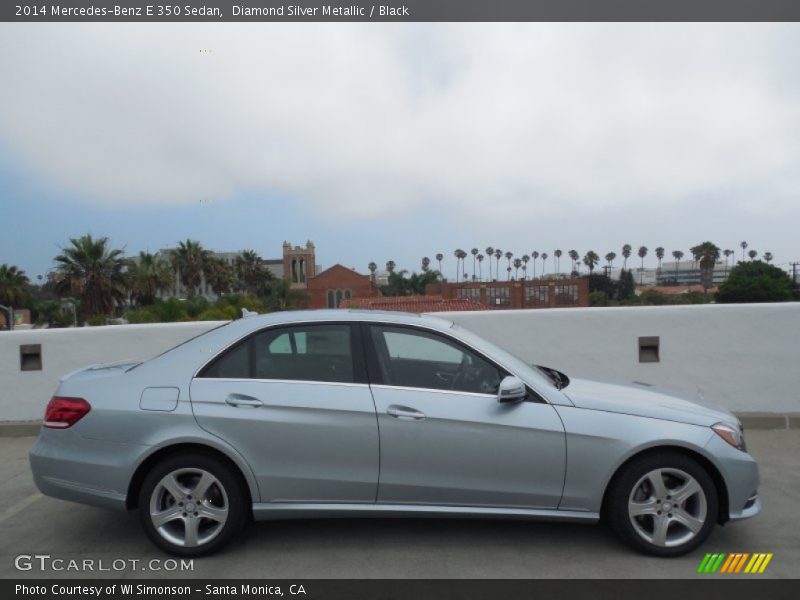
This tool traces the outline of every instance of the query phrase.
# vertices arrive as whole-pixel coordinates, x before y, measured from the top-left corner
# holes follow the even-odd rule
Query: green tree
[[[780,302],[792,300],[792,281],[790,276],[783,270],[773,265],[760,261],[751,261],[740,263],[732,268],[727,279],[721,286],[717,295],[717,302],[724,303]]]
[[[62,253],[55,257],[57,276],[56,288],[59,293],[77,296],[80,300],[80,309],[82,317],[111,314],[116,303],[121,303],[124,299],[126,291],[125,261],[122,249],[111,249],[108,237],[94,238],[88,234],[82,237],[70,239],[70,245],[62,248]]]
[[[641,246],[638,251],[638,255],[641,259],[640,278],[640,285],[642,285],[643,281],[644,263],[644,259],[648,252],[648,248],[644,246]]]
[[[627,269],[627,262],[628,258],[630,258],[632,251],[632,246],[629,244],[625,244],[622,248],[622,255],[624,259],[623,265],[623,269]]]
[[[573,249],[568,252],[568,254],[572,262],[571,276],[576,274],[576,264],[579,259],[579,253]]]
[[[556,275],[560,274],[560,259],[563,253],[561,249],[557,249],[554,251],[554,255],[556,263]]]
[[[720,248],[711,242],[707,241],[690,248],[690,251],[695,259],[699,264],[702,285],[706,295],[713,282],[713,273],[716,263],[719,259],[721,254]]]
[[[276,279],[269,284],[269,291],[264,300],[265,305],[269,311],[283,311],[297,309],[305,306],[309,298],[309,294],[303,290],[299,289],[293,289],[288,279]]]
[[[131,261],[126,274],[128,289],[133,300],[139,306],[152,305],[155,301],[159,292],[165,291],[171,288],[173,284],[173,272],[169,264],[157,254],[140,251],[138,261]]]
[[[665,255],[665,250],[664,248],[659,246],[655,249],[655,253],[658,261],[658,267],[659,271],[661,269],[662,261]]]
[[[592,250],[591,250],[586,253],[583,259],[584,264],[588,267],[591,276],[595,267],[598,263],[600,259],[598,254]]]
[[[632,272],[623,268],[620,273],[620,277],[618,284],[617,296],[619,300],[629,300],[633,298],[635,294],[635,284]]]
[[[234,268],[236,282],[235,287],[240,290],[252,296],[263,295],[266,288],[266,284],[274,279],[274,277],[264,264],[260,256],[254,250],[245,250],[235,259]]]
[[[195,295],[202,282],[202,277],[211,254],[208,250],[205,250],[199,242],[189,239],[185,241],[180,241],[178,247],[172,257],[173,266],[179,274],[181,282],[188,292],[189,296]]]
[[[0,267],[0,304],[11,307],[18,306],[24,303],[29,296],[29,279],[24,271],[13,265],[3,264]]]
[[[491,260],[494,254],[494,249],[492,246],[488,246],[485,250],[489,265],[489,279],[487,280],[491,281],[492,279],[492,269]]]
[[[204,268],[204,274],[209,285],[214,293],[218,295],[226,294],[231,292],[235,283],[235,272],[225,259],[211,256],[206,260]]]

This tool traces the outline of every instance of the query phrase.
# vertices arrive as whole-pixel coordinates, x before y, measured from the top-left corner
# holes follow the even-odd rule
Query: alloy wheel
[[[161,478],[153,490],[150,500],[150,519],[157,533],[170,543],[187,548],[201,546],[209,542],[219,535],[228,519],[229,513],[229,503],[227,494],[221,482],[208,471],[198,468],[183,468],[172,471]]]
[[[653,545],[666,548],[682,545],[693,539],[703,528],[708,514],[707,499],[702,487],[695,478],[684,471],[676,468],[659,468],[650,471],[640,478],[631,491],[628,502],[628,514],[632,527],[641,538]]]

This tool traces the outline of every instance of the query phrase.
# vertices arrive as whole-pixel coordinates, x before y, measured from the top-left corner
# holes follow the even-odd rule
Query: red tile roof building
[[[381,296],[378,288],[371,280],[369,276],[363,275],[353,269],[337,264],[307,280],[306,290],[309,295],[308,308],[339,308],[343,301],[358,298],[371,298]]]
[[[345,308],[352,308],[409,312],[414,313],[425,313],[451,311],[465,311],[488,310],[493,308],[468,299],[446,299],[439,295],[416,295],[412,296],[379,297],[369,298],[355,298],[343,301],[340,307]]]

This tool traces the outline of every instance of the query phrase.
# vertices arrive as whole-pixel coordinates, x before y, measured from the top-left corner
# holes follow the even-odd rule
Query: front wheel
[[[626,542],[644,553],[665,557],[680,556],[694,549],[707,539],[715,525],[718,515],[718,495],[715,485],[703,467],[691,458],[676,452],[661,452],[643,456],[624,466],[615,479],[609,491],[607,513],[612,529]]]
[[[139,508],[142,525],[149,538],[163,550],[178,556],[195,557],[213,553],[229,541],[244,525],[248,511],[246,495],[241,483],[226,463],[213,456],[200,453],[186,453],[170,457],[152,469],[145,478],[139,494]]]

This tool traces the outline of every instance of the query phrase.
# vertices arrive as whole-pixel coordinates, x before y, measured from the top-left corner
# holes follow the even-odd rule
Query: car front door
[[[197,421],[205,430],[227,441],[239,451],[252,467],[258,482],[262,502],[313,502],[374,503],[377,493],[379,445],[374,403],[367,382],[359,329],[348,323],[312,323],[266,329],[239,342],[201,370],[191,383],[191,401]]]
[[[499,383],[507,373],[499,366],[468,347],[444,334],[413,327],[375,324],[368,326],[365,336],[372,345],[367,354],[373,395],[378,413],[381,461],[378,502],[496,507],[557,508],[562,493],[566,455],[564,429],[553,407],[535,397],[517,403],[499,403],[496,396]]]

